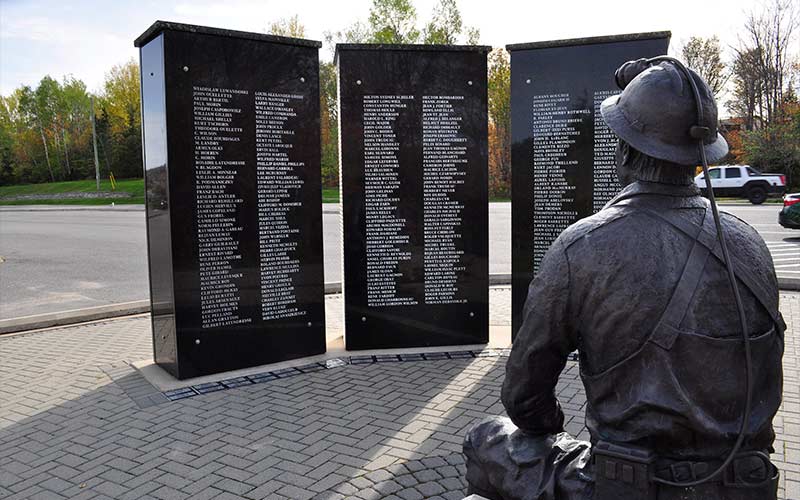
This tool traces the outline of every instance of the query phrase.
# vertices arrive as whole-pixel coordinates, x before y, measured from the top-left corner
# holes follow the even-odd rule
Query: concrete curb
[[[489,274],[489,286],[504,285],[511,285],[511,274],[509,273],[504,274],[499,273],[495,274]]]
[[[753,204],[746,200],[740,201],[717,201],[717,206],[750,206],[754,207],[765,206],[771,206],[782,207],[783,201],[777,201],[779,200],[771,201],[767,201],[759,205]]]
[[[796,278],[790,278],[778,277],[778,286],[780,291],[800,291],[800,279]]]
[[[135,301],[52,313],[19,317],[6,320],[0,320],[0,334],[5,334],[72,324],[150,312],[150,300]]]

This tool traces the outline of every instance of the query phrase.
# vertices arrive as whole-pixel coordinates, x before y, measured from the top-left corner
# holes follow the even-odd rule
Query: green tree
[[[111,145],[109,153],[111,168],[117,178],[130,177],[140,177],[142,172],[141,127],[139,78],[139,68],[137,63],[132,59],[125,64],[114,66],[106,76],[103,92],[100,101],[101,112],[106,112]]]
[[[136,126],[130,118],[128,127],[115,137],[112,149],[112,170],[115,176],[121,178],[126,178],[141,177],[143,174],[143,167],[141,143],[141,132],[139,127]]]
[[[38,88],[35,91],[28,86],[22,86],[17,92],[19,109],[21,116],[21,121],[31,129],[35,129],[40,139],[44,153],[48,175],[51,182],[55,182],[55,176],[49,152],[47,135],[45,131],[50,126],[52,119],[47,107],[41,103],[46,100],[43,96],[44,92],[40,92]]]
[[[12,115],[12,111],[9,105],[8,99],[0,96],[0,185],[8,185],[13,184],[16,176],[15,168],[16,164],[14,152],[14,125]]]
[[[743,140],[745,153],[744,158],[747,163],[760,170],[781,173],[787,175],[787,186],[790,191],[800,189],[800,105],[793,93],[787,93],[786,97],[780,111],[780,118],[772,121],[761,128],[745,133]]]
[[[339,177],[338,133],[337,77],[335,65],[331,62],[321,62],[320,67],[321,142],[321,166],[322,184],[326,187],[333,187],[338,185]]]
[[[758,51],[754,49],[738,51],[734,60],[732,71],[733,90],[732,97],[727,104],[728,111],[735,117],[741,118],[743,126],[746,131],[752,131],[756,126],[758,106],[762,99],[763,90],[762,85],[758,77],[758,71],[757,67],[759,58]]]
[[[420,42],[434,44],[457,44],[461,38],[467,44],[474,45],[479,42],[480,33],[477,28],[464,26],[456,0],[441,0],[435,7],[429,22],[424,25],[422,32],[416,27],[417,13],[411,0],[374,0],[370,10],[367,23],[356,21],[343,31],[325,32],[325,42],[332,50],[336,43],[369,43],[410,44]]]
[[[119,133],[131,126],[140,128],[140,79],[138,63],[131,59],[123,64],[114,66],[106,75],[100,100],[107,112],[112,133]]]
[[[480,43],[480,32],[479,28],[475,27],[467,27],[465,31],[466,37],[466,45],[476,45]]]
[[[417,43],[421,34],[416,27],[416,10],[410,0],[374,0],[368,18],[371,34],[370,42],[389,44],[408,44]]]
[[[6,120],[7,131],[13,139],[13,178],[15,182],[29,183],[38,182],[45,182],[51,179],[51,172],[44,163],[43,146],[36,119],[34,115],[33,92],[29,87],[24,86],[17,89],[10,95],[2,98],[3,109]]]
[[[65,77],[60,87],[56,125],[56,135],[59,136],[64,157],[65,175],[67,179],[74,179],[79,178],[86,174],[87,159],[90,153],[88,149],[90,137],[90,98],[87,92],[85,83],[73,77]]]
[[[683,59],[686,65],[698,73],[706,82],[714,95],[718,98],[722,95],[726,84],[730,77],[722,57],[722,50],[718,36],[704,38],[695,36],[690,38],[684,45],[681,50]]]
[[[432,18],[425,27],[423,31],[423,37],[424,43],[431,44],[442,44],[451,45],[459,43],[459,39],[462,34],[465,35],[466,43],[474,45],[478,43],[479,37],[479,31],[475,28],[465,27],[456,0],[440,0],[433,10]]]
[[[30,183],[88,178],[94,175],[93,154],[91,139],[90,98],[84,82],[71,76],[64,77],[60,83],[48,74],[34,87],[22,86],[14,90],[10,95],[0,98],[0,182],[11,182]],[[131,137],[136,136],[136,142],[140,144],[139,117],[138,74],[135,74],[137,91],[125,108],[129,114],[118,131],[129,144],[133,144]]]

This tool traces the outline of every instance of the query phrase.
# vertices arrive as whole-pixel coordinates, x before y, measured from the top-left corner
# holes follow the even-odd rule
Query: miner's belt
[[[656,467],[655,475],[660,478],[670,481],[679,482],[687,482],[705,478],[716,470],[722,464],[722,460],[714,460],[701,462],[687,461],[675,462],[665,466]],[[723,473],[709,481],[711,482],[722,481]]]
[[[731,487],[753,487],[758,486],[772,479],[774,468],[766,452],[745,452],[737,454],[725,471],[709,480],[710,483],[719,482]],[[669,463],[665,463],[659,460],[655,469],[655,477],[675,482],[686,482],[704,479],[717,470],[722,464],[723,460],[695,461],[677,461]]]

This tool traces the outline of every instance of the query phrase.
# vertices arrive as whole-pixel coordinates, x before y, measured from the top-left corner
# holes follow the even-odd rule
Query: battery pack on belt
[[[617,500],[622,499],[657,500],[658,486],[651,480],[653,476],[656,457],[651,451],[639,448],[625,447],[601,441],[593,447],[593,455],[595,475],[595,485],[594,500]]]

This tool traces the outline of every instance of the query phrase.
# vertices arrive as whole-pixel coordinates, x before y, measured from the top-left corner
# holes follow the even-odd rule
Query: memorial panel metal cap
[[[623,90],[621,94],[605,99],[601,105],[601,114],[608,126],[622,139],[638,150],[652,157],[684,165],[699,165],[701,160],[696,140],[689,133],[691,126],[700,125],[708,128],[710,132],[703,143],[708,162],[718,161],[728,153],[728,145],[718,131],[718,115],[716,102],[706,83],[696,73],[691,72],[700,92],[703,108],[704,123],[697,124],[697,109],[690,84],[671,63],[665,62],[655,65],[648,65],[644,59],[630,64],[642,66],[642,71],[627,83],[618,81]]]
[[[321,48],[322,44],[320,41],[258,33],[245,32],[241,31],[179,23],[167,21],[157,20],[133,42],[135,47],[142,47],[155,38],[161,33],[165,31],[175,31],[191,33],[223,36],[231,38],[237,38],[291,45],[303,46],[315,48]]]

